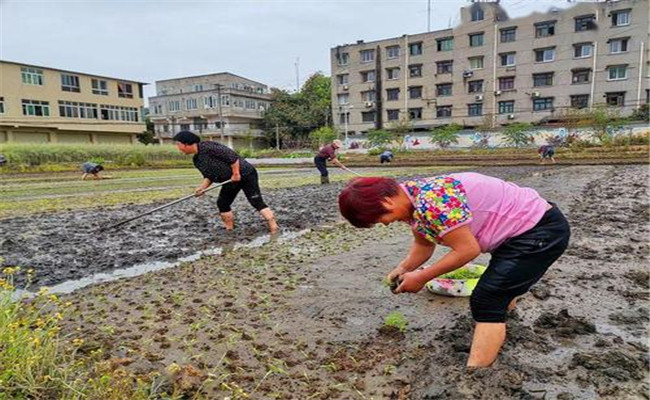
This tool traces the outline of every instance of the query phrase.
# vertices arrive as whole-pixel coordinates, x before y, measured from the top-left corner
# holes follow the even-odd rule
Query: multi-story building
[[[230,73],[216,73],[212,74],[156,81],[156,96],[149,98],[150,119],[154,123],[156,135],[161,141],[168,141],[180,130],[191,130],[209,139],[223,139],[224,143],[231,147],[248,146],[253,140],[258,142],[262,135],[260,127],[263,112],[270,106],[270,96],[268,86]]]
[[[361,133],[374,128],[389,128],[396,122],[406,118],[416,131],[452,123],[475,127],[488,123],[493,126],[516,122],[534,122],[557,119],[569,108],[590,108],[603,105],[619,106],[624,116],[650,100],[650,49],[649,0],[622,0],[579,4],[563,10],[553,8],[546,13],[534,13],[526,17],[510,19],[498,2],[476,2],[460,9],[461,23],[454,28],[370,42],[359,41],[355,44],[342,45],[331,49],[331,66],[333,82],[332,100],[334,120],[340,130]]]
[[[143,87],[145,83],[7,61],[0,61],[0,142],[75,143],[137,143],[136,135],[143,132],[145,128],[142,114],[143,104]]]

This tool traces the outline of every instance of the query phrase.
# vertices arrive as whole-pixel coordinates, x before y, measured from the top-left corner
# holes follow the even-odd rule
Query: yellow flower
[[[33,344],[37,346],[40,345],[41,342],[39,338],[37,337],[33,339],[32,342]]]
[[[61,313],[59,312],[58,312],[54,315],[56,319],[61,320],[63,319],[63,317]]]
[[[49,300],[53,301],[57,301],[58,299],[59,298],[55,295],[53,294],[49,296]]]
[[[19,271],[20,271],[20,267],[5,267],[2,272],[6,275],[12,275]]]
[[[84,343],[84,339],[78,338],[76,338],[72,340],[72,344],[77,347],[82,345]]]

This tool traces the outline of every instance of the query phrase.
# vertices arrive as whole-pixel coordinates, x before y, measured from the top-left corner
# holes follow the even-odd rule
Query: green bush
[[[382,153],[382,152],[386,150],[383,148],[373,148],[368,150],[367,154],[371,156],[376,156]]]

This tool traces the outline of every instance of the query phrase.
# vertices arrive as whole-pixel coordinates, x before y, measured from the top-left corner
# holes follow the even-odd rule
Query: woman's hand
[[[401,275],[407,272],[405,269],[400,266],[399,266],[394,269],[386,276],[386,280],[390,282],[392,282],[399,278]]]
[[[401,275],[400,283],[394,293],[401,293],[405,292],[412,293],[416,293],[420,291],[424,286],[426,282],[422,280],[422,275],[421,277],[420,271],[411,271],[413,272],[408,272]]]
[[[206,189],[202,186],[200,186],[196,188],[194,192],[196,197],[200,197],[200,196],[204,195],[204,190]]]

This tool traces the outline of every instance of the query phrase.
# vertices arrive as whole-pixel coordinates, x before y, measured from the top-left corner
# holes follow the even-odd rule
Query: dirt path
[[[77,309],[66,322],[67,332],[80,332],[87,340],[86,352],[101,346],[109,357],[129,357],[132,369],[140,372],[163,371],[170,363],[190,364],[210,378],[199,388],[188,385],[188,394],[198,388],[199,398],[308,399],[643,399],[648,392],[648,206],[648,169],[643,166],[618,167],[605,166],[552,169],[495,169],[485,172],[506,177],[535,188],[562,207],[573,225],[573,240],[569,250],[520,304],[519,309],[509,321],[508,342],[495,368],[467,372],[463,367],[467,355],[471,329],[467,299],[438,297],[425,293],[394,296],[380,283],[383,276],[400,260],[409,242],[409,231],[401,227],[355,230],[343,224],[325,227],[287,243],[276,242],[258,248],[237,250],[175,268],[81,290],[67,297]],[[297,224],[335,219],[335,210],[316,205],[333,199],[338,189],[334,186],[325,194],[312,188],[273,193]],[[410,321],[405,333],[378,331],[386,314],[397,309]],[[135,241],[142,232],[129,237]]]

